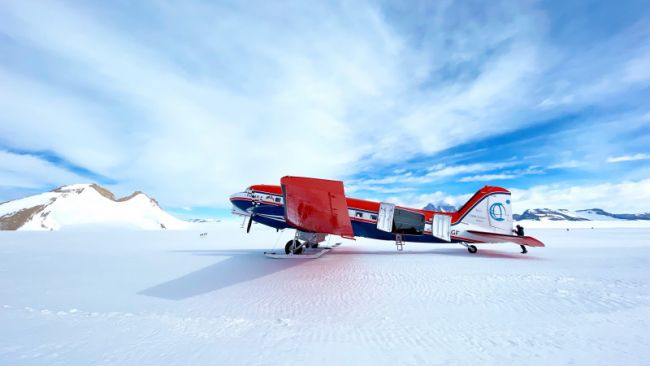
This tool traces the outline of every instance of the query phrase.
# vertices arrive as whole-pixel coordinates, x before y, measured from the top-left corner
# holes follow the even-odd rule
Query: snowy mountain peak
[[[79,184],[69,185],[63,186],[53,190],[52,192],[65,193],[75,193],[80,194],[86,189],[94,189],[98,193],[104,197],[114,202],[123,202],[128,201],[139,195],[142,195],[151,201],[152,204],[159,207],[159,203],[155,199],[148,196],[140,191],[136,191],[129,195],[121,198],[116,198],[112,192],[105,188],[95,183],[89,184]]]
[[[593,209],[581,210],[576,211],[579,215],[592,217],[594,217],[590,219],[597,220],[610,220],[614,219],[623,220],[650,220],[650,213],[630,214],[614,214],[598,208],[591,208]]]
[[[155,230],[156,229],[183,229],[186,224],[163,211],[156,200],[139,191],[125,197],[117,198],[107,189],[96,184],[75,184],[60,187],[48,192],[0,204],[0,230],[58,230],[63,228],[86,227],[96,228],[100,227],[109,228],[117,227],[122,228]]]
[[[429,203],[422,209],[425,210],[437,212],[456,212],[457,208],[455,206],[441,202],[437,203],[439,204]]]
[[[544,221],[588,221],[588,219],[581,217],[574,213],[568,210],[564,209],[559,209],[539,208],[537,209],[529,209],[524,211],[521,215],[515,214],[513,216],[514,220],[519,221],[525,220]]]
[[[519,221],[525,220],[542,221],[600,221],[623,220],[633,221],[638,220],[650,220],[650,214],[613,214],[601,209],[597,208],[582,210],[572,211],[565,209],[559,209],[539,208],[537,209],[529,209],[525,211],[520,215],[517,214],[513,215],[514,220]]]

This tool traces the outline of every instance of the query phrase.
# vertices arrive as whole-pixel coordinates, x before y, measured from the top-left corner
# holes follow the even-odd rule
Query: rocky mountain
[[[580,215],[584,217],[590,217],[591,220],[601,220],[609,218],[609,219],[628,220],[650,220],[650,213],[632,214],[613,214],[598,208],[592,208],[594,209],[581,210],[575,211]]]
[[[205,223],[218,223],[222,221],[219,219],[207,219],[199,218],[195,218],[193,219],[188,219],[185,221],[192,223],[200,223],[198,224]]]
[[[186,229],[187,223],[172,216],[160,208],[157,201],[141,192],[137,192],[125,197],[117,198],[108,190],[96,184],[75,184],[61,187],[49,192],[7,202],[0,204],[0,230],[53,230],[83,228],[117,228],[155,230],[164,229]]]
[[[565,209],[557,209],[557,210],[545,208],[541,208],[539,209],[530,209],[526,210],[521,214],[514,214],[512,218],[516,221],[528,220],[541,221],[589,221],[589,218],[580,217],[575,213]]]
[[[425,210],[439,212],[454,212],[458,210],[455,206],[443,203],[434,204],[432,203],[428,203],[423,209]]]
[[[601,221],[624,220],[631,221],[650,220],[650,213],[632,214],[614,214],[598,208],[573,211],[565,209],[536,208],[538,209],[527,209],[521,214],[514,214],[512,218],[516,221],[528,220],[537,221]],[[422,209],[427,210],[441,212],[453,212],[457,211],[457,207],[443,203],[433,204],[435,203],[429,203]]]
[[[542,208],[540,209],[529,209],[525,211],[520,215],[514,213],[513,217],[515,221],[529,220],[538,221],[600,221],[623,220],[631,221],[644,220],[650,220],[650,213],[638,214],[613,214],[601,209],[596,208],[592,209],[572,211],[564,209],[556,209]]]

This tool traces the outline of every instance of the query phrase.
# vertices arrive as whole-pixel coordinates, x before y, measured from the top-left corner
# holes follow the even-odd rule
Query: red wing
[[[544,247],[545,245],[540,241],[532,237],[528,236],[518,236],[493,233],[477,231],[467,231],[472,234],[472,239],[476,239],[488,243],[494,243],[509,242],[517,244],[522,245],[533,247]]]
[[[311,178],[285,176],[281,180],[282,189],[284,194],[285,218],[288,223],[302,231],[332,234],[347,237],[354,237],[344,191],[343,182]]]

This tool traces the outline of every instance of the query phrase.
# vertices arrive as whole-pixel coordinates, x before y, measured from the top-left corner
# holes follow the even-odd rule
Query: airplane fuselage
[[[295,228],[286,222],[285,218],[284,199],[281,187],[272,185],[255,185],[250,187],[244,192],[233,194],[230,198],[234,213],[247,216],[251,216],[253,221],[273,228],[280,229]],[[348,212],[352,225],[354,236],[394,241],[397,234],[377,229],[377,223],[380,206],[378,202],[346,197]],[[457,212],[443,214],[451,216],[451,241],[473,243],[482,241],[469,231],[478,229],[473,225],[462,221],[471,209],[489,196],[483,196],[469,201],[467,205],[472,205],[472,207],[465,207]],[[448,243],[448,242],[433,236],[431,227],[434,214],[442,214],[438,212],[402,207],[398,208],[419,213],[424,215],[425,221],[423,234],[402,234],[402,240],[408,242],[437,243]],[[504,194],[500,191],[496,191],[491,194]]]

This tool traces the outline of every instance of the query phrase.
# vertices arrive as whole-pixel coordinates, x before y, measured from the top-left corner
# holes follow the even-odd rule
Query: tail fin
[[[485,186],[474,194],[466,204],[457,212],[458,218],[454,221],[474,226],[479,230],[511,235],[513,222],[511,202],[511,193],[504,188],[492,186]]]

